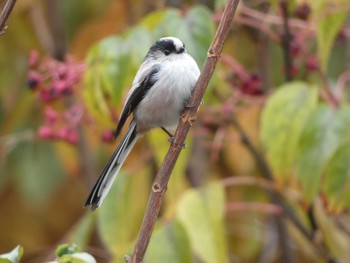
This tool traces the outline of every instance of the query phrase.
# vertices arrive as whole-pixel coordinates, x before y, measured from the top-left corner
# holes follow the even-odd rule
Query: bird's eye
[[[172,52],[168,49],[166,49],[165,51],[164,49],[164,54],[167,56]]]

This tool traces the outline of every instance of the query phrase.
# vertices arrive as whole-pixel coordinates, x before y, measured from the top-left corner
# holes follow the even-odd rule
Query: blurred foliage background
[[[346,0],[319,0],[261,1],[240,1],[232,30],[193,127],[170,180],[164,203],[146,255],[146,262],[350,262],[350,223],[349,218],[350,196],[350,109],[349,105],[350,55],[350,3]],[[118,120],[121,107],[137,69],[151,44],[164,35],[180,37],[201,68],[221,16],[225,0],[163,1],[22,0],[17,2],[7,23],[8,28],[0,40],[0,254],[9,251],[19,244],[24,248],[22,262],[43,262],[55,259],[55,249],[59,244],[73,243],[96,258],[97,262],[124,262],[123,255],[131,253],[142,221],[153,179],[169,146],[167,137],[156,129],[140,140],[126,162],[103,205],[93,213],[82,207],[88,193],[118,142],[112,141],[112,132]]]

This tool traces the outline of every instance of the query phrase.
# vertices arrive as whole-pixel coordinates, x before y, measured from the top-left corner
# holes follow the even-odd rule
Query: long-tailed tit
[[[115,138],[118,137],[129,115],[133,112],[133,117],[128,130],[102,172],[94,187],[92,189],[84,205],[89,206],[94,210],[99,207],[106,196],[123,163],[138,139],[143,134],[154,128],[161,127],[171,138],[172,134],[167,130],[174,130],[178,123],[181,113],[187,104],[200,73],[198,66],[194,59],[187,52],[183,43],[180,39],[173,37],[164,37],[152,45],[138,71],[126,99],[119,122],[115,131]]]

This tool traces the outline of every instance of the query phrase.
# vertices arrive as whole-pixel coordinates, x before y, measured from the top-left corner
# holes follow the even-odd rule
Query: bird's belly
[[[153,102],[148,102],[140,103],[136,110],[134,114],[135,119],[137,122],[138,129],[142,131],[146,131],[153,128],[158,127],[162,127],[171,129],[175,128],[177,124],[184,104],[180,105],[171,100],[165,98],[160,100],[160,99],[152,99],[152,96],[147,98]]]
[[[180,116],[180,114],[183,110],[184,106],[191,94],[190,88],[184,95],[184,91],[176,87],[167,86],[166,88],[158,86],[151,88],[154,89],[150,91],[140,103],[134,113],[135,120],[137,121],[137,125],[140,132],[149,130],[150,129],[158,127],[163,127],[171,130],[175,129],[178,123]]]
[[[162,70],[157,73],[160,77],[157,81],[150,89],[134,111],[134,116],[137,123],[138,131],[142,132],[157,127],[163,127],[170,130],[175,129],[179,121],[180,115],[184,108],[190,97],[199,75],[199,70],[192,70],[196,68],[196,64],[192,65],[187,63],[179,62],[173,62],[168,64],[167,66],[163,65]],[[174,74],[175,71],[178,74]]]

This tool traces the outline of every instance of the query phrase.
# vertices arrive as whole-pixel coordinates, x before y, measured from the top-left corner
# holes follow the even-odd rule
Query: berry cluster
[[[259,74],[255,73],[251,73],[246,77],[242,79],[241,80],[239,86],[239,90],[244,94],[252,96],[258,96],[263,94],[261,77]]]
[[[317,57],[310,51],[307,45],[300,43],[303,41],[299,39],[294,35],[293,36],[292,41],[291,41],[289,49],[289,54],[292,59],[292,65],[290,69],[292,77],[297,77],[300,73],[300,69],[304,69],[305,72],[308,73],[314,72],[319,70],[319,61]]]
[[[62,140],[71,144],[76,144],[79,139],[79,135],[77,131],[77,127],[82,118],[84,113],[84,109],[81,103],[73,104],[72,106],[73,97],[77,85],[84,71],[84,65],[77,63],[70,59],[63,62],[50,58],[40,58],[38,51],[32,51],[29,56],[28,61],[28,72],[27,79],[28,87],[34,92],[38,93],[39,100],[43,106],[43,115],[44,123],[38,129],[37,133],[39,138],[53,140]]]
[[[75,63],[73,60],[69,59],[63,62],[58,61],[51,58],[40,59],[39,55],[37,51],[32,51],[29,56],[28,63],[29,70],[27,78],[28,82],[28,87],[33,90],[39,90],[39,97],[44,102],[48,102],[72,95],[74,91],[74,87],[80,80],[84,69],[84,65]]]
[[[77,125],[80,121],[82,117],[83,113],[83,107],[80,105],[76,105],[67,110],[63,115],[63,116],[52,108],[50,105],[46,105],[44,109],[44,124],[40,126],[38,130],[38,134],[39,138],[44,139],[51,139],[62,140],[67,142],[71,144],[76,144],[79,139],[79,135],[77,131]]]
[[[71,144],[76,144],[79,140],[79,134],[77,130],[78,125],[84,120],[89,123],[86,112],[82,103],[77,103],[73,104],[74,101],[78,101],[77,86],[82,77],[85,68],[85,64],[77,63],[69,58],[62,62],[48,57],[42,59],[37,51],[32,51],[29,56],[28,61],[28,66],[29,70],[27,76],[27,82],[29,89],[38,94],[39,101],[42,106],[43,112],[43,124],[37,129],[37,134],[40,139],[49,140],[57,140],[64,141]],[[113,130],[108,129],[101,133],[101,140],[106,143],[113,143]]]
[[[221,62],[229,68],[232,73],[228,79],[232,87],[237,87],[241,93],[245,95],[256,96],[263,95],[262,80],[260,75],[256,73],[250,73],[246,71],[246,70],[236,59],[229,55],[223,54],[221,57]]]
[[[293,16],[302,20],[308,21],[307,20],[309,19],[311,12],[311,7],[306,3],[302,3],[298,5],[295,8],[294,13],[293,11]]]
[[[298,32],[292,32],[290,45],[289,48],[289,54],[293,61],[291,69],[291,74],[294,78],[301,73],[307,73],[320,72],[320,63],[318,57],[314,53],[313,48],[314,44],[315,36],[310,35],[308,30],[304,32],[299,30]],[[292,16],[302,20],[306,21],[310,18],[311,12],[310,6],[306,3],[302,3],[296,6]],[[344,30],[340,30],[337,37],[336,41],[341,42],[346,39],[346,35]]]

